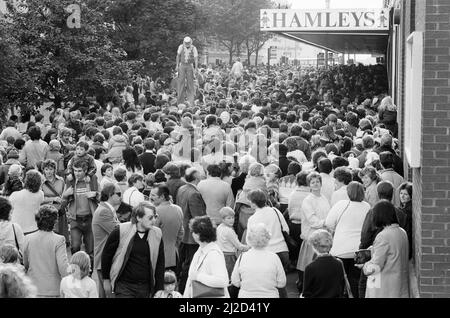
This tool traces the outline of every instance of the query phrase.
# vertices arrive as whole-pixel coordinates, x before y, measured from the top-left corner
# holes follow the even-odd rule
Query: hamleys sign
[[[330,31],[334,32],[339,31],[383,31],[385,32],[389,30],[389,9],[344,9],[322,10],[301,10],[279,9],[262,9],[260,12],[260,27],[261,31]]]

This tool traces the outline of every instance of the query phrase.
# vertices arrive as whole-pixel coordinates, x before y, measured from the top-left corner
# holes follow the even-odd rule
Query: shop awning
[[[270,32],[326,50],[338,53],[361,54],[385,54],[387,49],[389,34],[389,9],[349,9],[327,10],[308,10],[270,9],[261,11],[261,31]]]

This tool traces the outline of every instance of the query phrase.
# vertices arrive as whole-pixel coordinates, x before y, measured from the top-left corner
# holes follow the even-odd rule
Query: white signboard
[[[266,9],[260,10],[260,31],[330,31],[334,32],[339,31],[383,31],[385,32],[389,30],[389,9],[378,8],[380,9],[343,9],[321,10],[301,10],[279,9]]]

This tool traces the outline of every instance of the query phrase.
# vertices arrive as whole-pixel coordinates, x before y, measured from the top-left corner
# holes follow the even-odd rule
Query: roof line
[[[290,34],[283,32],[274,32],[286,37],[292,38],[296,40],[312,46],[325,50],[339,54],[341,54],[341,52],[335,50],[315,43],[302,39]]]

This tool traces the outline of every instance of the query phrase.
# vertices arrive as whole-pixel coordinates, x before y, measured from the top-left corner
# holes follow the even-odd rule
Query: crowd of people
[[[287,298],[287,274],[298,272],[296,284],[300,295],[306,298],[339,297],[409,297],[408,274],[412,248],[412,185],[403,179],[403,164],[397,139],[396,108],[388,94],[385,66],[342,65],[325,68],[272,67],[271,72],[261,67],[238,67],[199,68],[195,82],[195,101],[178,101],[174,85],[141,78],[128,87],[118,87],[111,100],[103,104],[64,105],[53,112],[47,124],[39,113],[23,126],[17,116],[11,116],[0,136],[0,183],[3,195],[0,199],[0,276],[9,278],[0,280],[0,297],[157,297],[161,298],[204,297]]]

